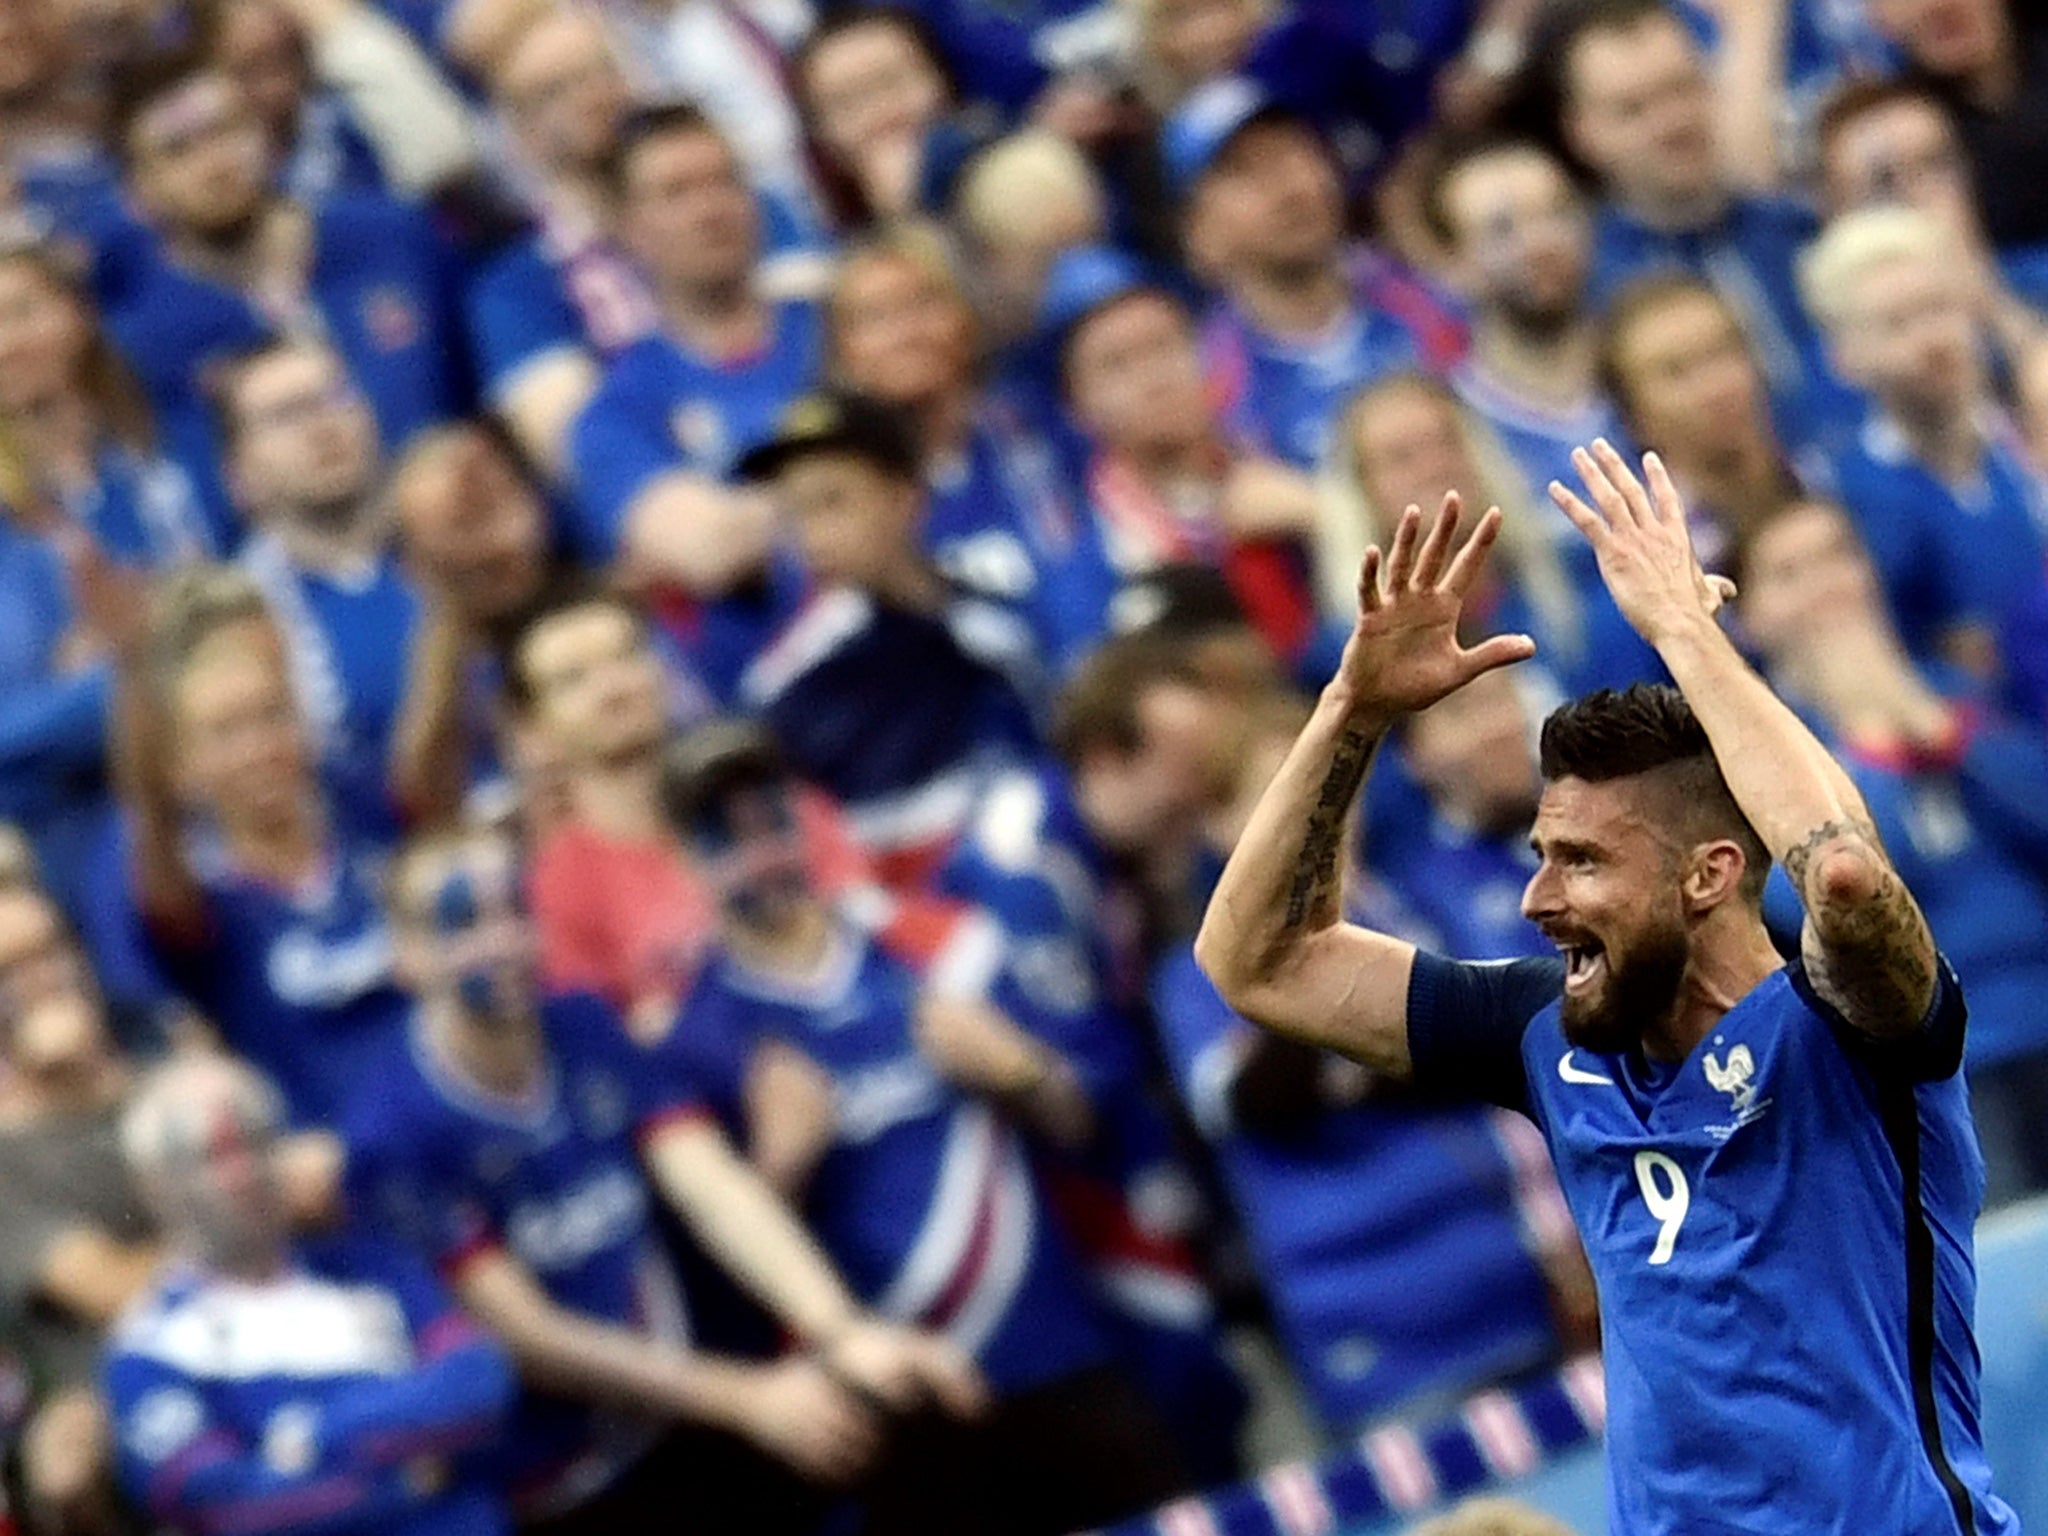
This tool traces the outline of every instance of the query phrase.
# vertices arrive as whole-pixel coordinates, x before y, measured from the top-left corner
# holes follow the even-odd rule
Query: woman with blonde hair
[[[908,220],[852,245],[842,259],[827,301],[827,369],[835,385],[901,412],[921,447],[928,503],[923,547],[948,577],[1015,610],[1030,624],[1041,661],[1060,670],[1102,633],[1107,598],[1104,561],[1090,521],[1072,497],[1054,454],[1020,419],[981,387],[982,346],[976,317],[944,234],[931,223]]]
[[[1467,531],[1486,507],[1499,505],[1504,514],[1494,558],[1466,610],[1469,620],[1486,632],[1523,632],[1536,639],[1538,660],[1573,694],[1662,676],[1661,667],[1598,586],[1575,579],[1573,532],[1532,494],[1505,448],[1443,381],[1404,371],[1384,377],[1357,392],[1335,418],[1324,459],[1313,549],[1317,594],[1327,628],[1317,659],[1332,671],[1355,611],[1359,565],[1369,544],[1387,544],[1400,512],[1411,503],[1432,511],[1451,490],[1464,500]]]

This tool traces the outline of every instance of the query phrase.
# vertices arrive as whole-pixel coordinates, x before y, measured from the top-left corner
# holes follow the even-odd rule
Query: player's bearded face
[[[1636,1045],[1647,1026],[1666,1017],[1676,1001],[1688,958],[1687,933],[1676,911],[1647,917],[1626,933],[1602,923],[1599,935],[1589,931],[1557,936],[1565,953],[1568,967],[1560,1021],[1564,1034],[1574,1045],[1605,1053],[1624,1051]]]

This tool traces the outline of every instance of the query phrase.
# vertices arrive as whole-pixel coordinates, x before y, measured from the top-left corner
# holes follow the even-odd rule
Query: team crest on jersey
[[[731,452],[724,418],[714,402],[695,398],[678,407],[671,415],[671,429],[677,445],[687,457],[701,464],[722,466]]]
[[[1733,1120],[1726,1125],[1708,1126],[1708,1133],[1724,1141],[1737,1130],[1761,1117],[1772,1101],[1759,1099],[1754,1056],[1746,1044],[1738,1043],[1727,1052],[1725,1061],[1709,1050],[1703,1057],[1703,1070],[1708,1081],[1715,1090],[1729,1095]]]
[[[394,352],[414,345],[420,338],[421,322],[417,309],[403,289],[393,285],[379,285],[367,294],[362,305],[362,316],[365,328],[374,344],[382,352]]]

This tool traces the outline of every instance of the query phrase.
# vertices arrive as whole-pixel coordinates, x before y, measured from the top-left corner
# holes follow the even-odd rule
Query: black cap
[[[774,734],[759,721],[737,716],[712,718],[688,729],[665,749],[660,763],[659,788],[661,803],[671,826],[686,837],[730,795],[739,790],[784,781],[789,775],[788,765]]]
[[[861,456],[895,478],[914,481],[922,477],[922,456],[915,431],[905,412],[864,395],[842,391],[826,391],[799,398],[783,412],[774,438],[756,445],[738,461],[737,472],[742,479],[756,481],[772,478],[796,458],[815,453],[840,452]]]
[[[1186,638],[1241,626],[1248,622],[1242,606],[1227,578],[1215,568],[1191,561],[1163,565],[1125,585],[1114,598],[1110,616],[1112,628],[1121,634],[1163,635]]]

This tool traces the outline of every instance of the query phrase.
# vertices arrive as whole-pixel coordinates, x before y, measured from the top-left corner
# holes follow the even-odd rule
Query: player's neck
[[[1784,965],[1773,945],[1758,913],[1724,909],[1705,920],[1708,930],[1694,936],[1692,952],[1670,1017],[1645,1031],[1642,1046],[1645,1056],[1660,1061],[1683,1061],[1742,998]]]
[[[1503,314],[1491,313],[1481,316],[1473,337],[1473,359],[1485,373],[1520,399],[1561,410],[1584,406],[1596,394],[1597,335],[1591,323],[1581,318],[1547,335],[1515,323]]]

